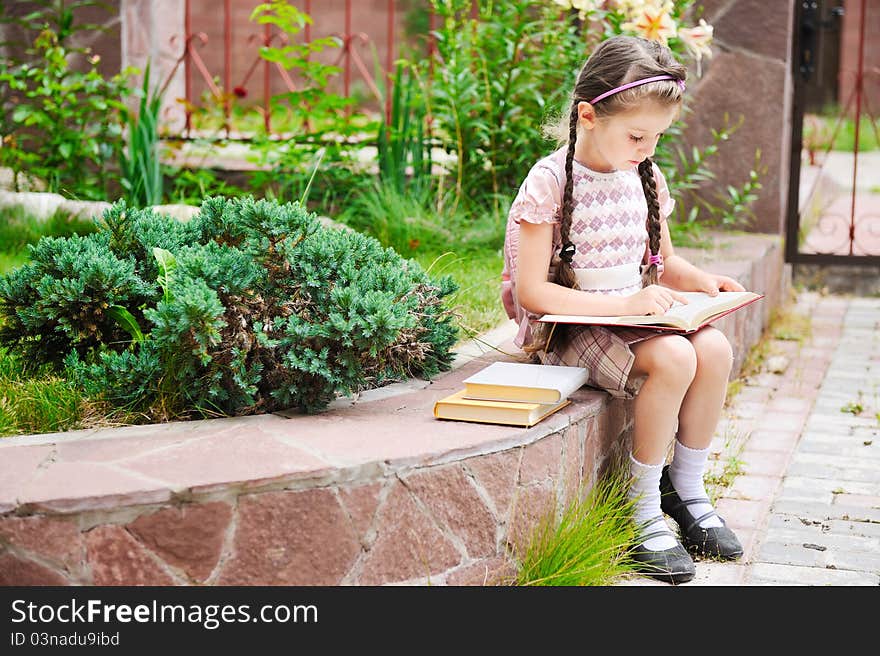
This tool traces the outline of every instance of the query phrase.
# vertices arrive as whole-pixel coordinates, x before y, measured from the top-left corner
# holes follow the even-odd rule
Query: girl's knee
[[[658,376],[688,384],[692,381],[696,373],[697,359],[695,349],[689,340],[679,335],[666,335],[651,339],[649,343],[651,347],[647,357],[642,365],[648,375]]]
[[[732,348],[725,334],[719,330],[708,326],[694,335],[691,341],[696,355],[698,368],[704,368],[708,367],[718,370],[723,369],[727,374],[733,366],[733,353]]]

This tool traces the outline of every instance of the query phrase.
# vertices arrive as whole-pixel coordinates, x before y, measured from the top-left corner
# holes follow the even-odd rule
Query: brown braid
[[[554,269],[553,281],[559,285],[575,289],[579,289],[570,258],[573,254],[575,246],[570,242],[570,232],[573,209],[573,164],[579,118],[576,99],[572,104],[569,120],[569,134],[565,165],[565,182],[563,190],[561,219],[560,223],[561,251],[553,255],[550,267]],[[524,348],[524,352],[533,353],[540,350],[551,353],[553,343],[564,336],[567,331],[567,324],[555,325],[545,323],[533,329],[533,344]]]
[[[561,243],[565,252],[565,246],[570,243],[570,232],[574,201],[573,200],[573,163],[575,147],[577,139],[578,115],[577,104],[573,104],[570,112],[569,129],[569,137],[565,163],[565,182],[562,200],[562,211],[560,229]],[[554,282],[560,285],[575,289],[579,289],[570,259],[560,257],[555,270]]]
[[[659,204],[653,170],[653,164],[650,158],[646,158],[639,164],[638,169],[648,208],[647,227],[649,242],[649,251],[651,255],[658,255],[660,248],[661,229]],[[642,275],[642,282],[644,286],[658,283],[658,264],[650,264],[644,268]]]

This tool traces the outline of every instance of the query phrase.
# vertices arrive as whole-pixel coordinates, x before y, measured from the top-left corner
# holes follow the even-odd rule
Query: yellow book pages
[[[548,404],[517,402],[493,401],[468,399],[464,397],[465,390],[463,389],[435,402],[433,413],[436,418],[443,419],[510,425],[528,427],[534,425],[547,416],[569,404],[570,400],[566,399],[558,403]]]
[[[663,315],[600,316],[586,315],[560,315],[548,314],[543,316],[538,320],[545,322],[623,326],[632,326],[691,332],[734,311],[746,306],[765,296],[753,292],[721,292],[714,297],[702,292],[677,292],[688,299],[687,304],[677,302]]]

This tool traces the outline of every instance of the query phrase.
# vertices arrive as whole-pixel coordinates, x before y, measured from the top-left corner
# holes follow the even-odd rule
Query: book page
[[[753,292],[745,291],[743,292],[721,292],[714,297],[702,292],[677,292],[688,299],[688,304],[676,303],[663,315],[613,316],[571,315],[562,315],[546,314],[538,319],[543,322],[553,322],[610,325],[670,326],[685,329],[695,328],[712,317],[762,296]]]
[[[694,327],[714,315],[725,311],[755,296],[754,292],[721,292],[714,297],[702,292],[678,292],[689,300],[687,305],[676,301],[673,305],[663,316],[680,318],[689,327]]]

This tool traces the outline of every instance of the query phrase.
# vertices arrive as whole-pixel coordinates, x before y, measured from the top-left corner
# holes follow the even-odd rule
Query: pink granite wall
[[[590,486],[606,460],[625,447],[631,415],[619,400],[605,413],[587,416],[530,444],[444,464],[396,472],[386,477],[312,488],[271,490],[237,494],[233,488],[211,497],[165,504],[125,505],[71,514],[41,512],[20,516],[13,513],[0,517],[0,585],[370,585],[407,582],[456,585],[506,583],[514,569],[509,554],[522,547],[536,521],[547,512],[557,512],[583,485]]]

